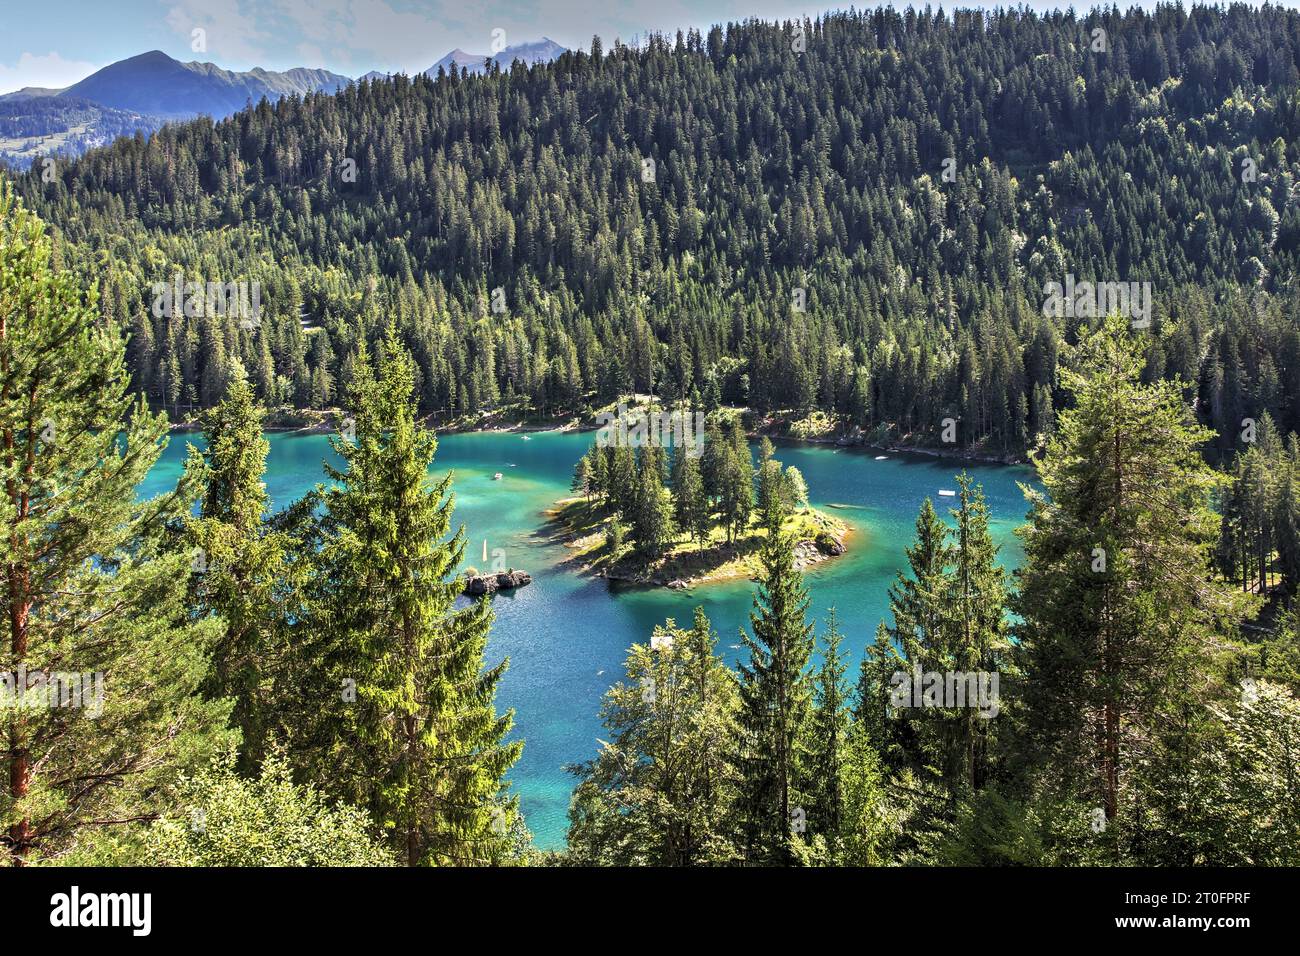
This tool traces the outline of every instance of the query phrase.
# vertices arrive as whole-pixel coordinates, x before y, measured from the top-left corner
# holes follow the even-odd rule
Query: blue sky
[[[322,67],[353,77],[371,70],[419,72],[456,46],[474,53],[490,51],[494,29],[503,30],[506,44],[548,37],[568,47],[587,47],[595,34],[607,44],[655,30],[671,31],[753,16],[769,19],[801,16],[848,3],[789,0],[463,0],[43,0],[0,0],[0,93],[26,86],[66,86],[115,61],[157,48],[181,60],[210,61],[228,69]],[[205,30],[206,49],[195,49],[194,30]],[[1042,10],[1059,4],[1033,0],[1028,5]],[[1300,0],[1284,0],[1284,5],[1295,6]]]

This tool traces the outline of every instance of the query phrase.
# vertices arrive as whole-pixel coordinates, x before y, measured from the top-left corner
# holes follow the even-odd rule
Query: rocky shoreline
[[[598,561],[583,561],[580,555],[569,559],[581,572],[622,584],[639,587],[662,587],[674,590],[690,590],[699,585],[740,579],[759,580],[745,560],[757,554],[754,547],[743,549],[734,544],[719,544],[705,552],[690,551],[677,555],[650,568],[632,559],[625,558],[610,565],[603,565]],[[847,553],[847,540],[853,531],[852,527],[837,521],[835,531],[820,531],[815,538],[802,538],[794,542],[794,567],[801,571]],[[566,547],[581,548],[588,539],[572,538],[566,541]],[[716,567],[693,573],[701,562],[707,563],[710,559],[716,560]],[[559,514],[553,513],[553,520],[563,522]]]

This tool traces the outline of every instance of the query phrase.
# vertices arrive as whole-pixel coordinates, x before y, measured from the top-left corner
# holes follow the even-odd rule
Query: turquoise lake
[[[602,694],[622,677],[622,665],[630,644],[647,641],[654,626],[669,617],[688,624],[695,606],[703,605],[720,638],[719,649],[729,662],[737,659],[740,627],[747,626],[753,586],[748,580],[701,586],[692,591],[610,589],[605,581],[561,566],[570,553],[542,512],[568,493],[574,463],[593,441],[593,433],[457,433],[441,437],[433,472],[454,471],[455,523],[467,528],[466,564],[489,567],[494,549],[504,549],[506,565],[532,572],[532,585],[493,598],[496,616],[488,649],[489,661],[509,656],[511,665],[501,684],[497,706],[516,710],[514,735],[525,740],[524,754],[509,776],[539,848],[563,847],[568,800],[575,779],[563,767],[592,757],[602,731],[598,717]],[[944,515],[953,501],[937,497],[940,489],[956,489],[955,475],[964,468],[984,487],[1004,565],[1012,569],[1022,556],[1012,529],[1022,522],[1027,507],[1017,482],[1031,480],[1030,469],[897,454],[876,461],[877,451],[779,443],[776,457],[804,473],[812,504],[854,524],[847,555],[811,569],[806,576],[819,632],[827,607],[835,606],[854,667],[887,611],[887,589],[904,561],[918,508],[928,495]],[[282,508],[323,480],[322,461],[340,464],[323,434],[273,433],[266,483],[273,507]],[[183,464],[187,442],[198,442],[195,435],[176,434],[140,492],[147,497],[173,486]]]

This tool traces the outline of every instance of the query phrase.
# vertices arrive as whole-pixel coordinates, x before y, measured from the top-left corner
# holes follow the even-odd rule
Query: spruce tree
[[[674,490],[674,501],[675,515],[678,527],[685,533],[696,538],[701,547],[709,535],[709,512],[699,464],[696,458],[686,455],[682,459],[679,465],[677,486]]]
[[[638,549],[649,558],[659,558],[673,539],[672,507],[668,494],[663,486],[658,463],[657,449],[643,448],[636,479],[635,502],[632,513],[632,533]]]
[[[982,490],[964,473],[958,476],[959,507],[950,511],[955,520],[949,593],[950,612],[946,655],[952,669],[965,675],[998,673],[1000,694],[1006,657],[1005,616],[1006,591],[1004,570],[997,563],[997,546],[993,543],[989,528],[989,514]],[[950,788],[965,786],[978,791],[987,778],[992,717],[982,716],[974,701],[967,699],[965,708],[951,717],[944,773]]]
[[[355,385],[355,443],[334,439],[346,467],[327,470],[336,485],[324,494],[322,630],[332,635],[328,656],[334,680],[324,688],[331,716],[326,759],[342,783],[342,793],[369,808],[404,864],[475,865],[499,862],[507,849],[506,836],[517,814],[516,800],[506,798],[502,777],[519,756],[521,742],[504,743],[514,712],[497,714],[493,698],[508,661],[484,670],[484,652],[493,612],[487,599],[456,609],[460,583],[453,575],[465,550],[463,528],[448,537],[452,517],[451,474],[434,481],[428,473],[438,446],[433,433],[417,428],[411,397],[415,381],[411,359],[390,330],[375,376],[366,371],[363,354]]]
[[[706,420],[703,451],[700,459],[702,479],[706,496],[712,502],[717,503],[721,497],[725,476],[726,451],[731,447],[725,442],[721,426],[715,417]]]
[[[733,759],[739,776],[736,818],[740,849],[746,862],[757,864],[787,864],[792,858],[792,829],[807,821],[807,766],[806,753],[813,689],[809,663],[813,648],[812,625],[806,620],[809,599],[801,575],[794,567],[792,542],[787,534],[778,533],[765,539],[762,551],[763,570],[750,618],[753,635],[741,631],[750,661],[740,664],[740,703]]]
[[[914,543],[906,549],[908,571],[898,571],[897,580],[889,591],[889,603],[894,622],[893,633],[909,665],[920,665],[923,671],[938,663],[942,651],[947,613],[945,590],[947,586],[946,573],[951,554],[947,528],[934,509],[930,499],[926,498],[921,507],[915,524],[916,536]]]
[[[593,489],[591,457],[590,452],[581,456],[575,466],[571,489],[575,494],[580,495],[589,500]]]
[[[847,668],[834,607],[828,613],[822,651],[822,663],[815,680],[815,695],[808,746],[809,756],[809,776],[811,797],[808,813],[809,831],[825,836],[833,859],[838,859],[838,845],[843,825],[845,799],[843,789],[843,779],[849,728],[848,688],[845,681]]]
[[[917,752],[915,727],[891,706],[891,698],[896,674],[911,679],[906,661],[900,653],[888,628],[883,621],[878,624],[874,640],[868,645],[860,667],[853,714],[855,730],[872,750],[878,754],[882,767],[895,771],[903,769],[911,756]]]
[[[753,469],[749,450],[738,422],[734,422],[730,435],[721,454],[720,471],[720,508],[723,522],[727,528],[728,542],[734,541],[747,528],[754,505]]]
[[[197,609],[220,618],[223,634],[213,651],[212,670],[204,690],[215,698],[228,697],[233,700],[232,723],[243,735],[240,769],[248,773],[262,764],[276,719],[271,686],[291,621],[291,602],[296,582],[289,579],[285,557],[286,535],[263,525],[267,503],[263,480],[269,444],[262,432],[262,411],[254,400],[252,388],[241,368],[235,367],[226,396],[202,417],[205,445],[202,451],[191,446],[188,466],[204,485],[199,515],[189,520],[190,537],[200,571],[193,576],[192,599]]]

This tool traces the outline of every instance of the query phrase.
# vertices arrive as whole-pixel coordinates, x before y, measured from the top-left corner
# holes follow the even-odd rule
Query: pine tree
[[[675,515],[678,527],[687,534],[694,537],[701,546],[708,537],[710,517],[699,464],[697,459],[688,455],[683,455],[677,471],[677,485],[674,490]]]
[[[614,510],[630,517],[634,510],[638,484],[638,479],[635,456],[632,449],[625,445],[615,445],[608,449],[609,456],[608,479],[610,503]]]
[[[980,674],[981,687],[987,674],[998,673],[1000,690],[1006,647],[1004,618],[1006,597],[1005,574],[997,562],[997,548],[990,535],[988,509],[981,489],[964,473],[957,477],[959,507],[950,511],[955,521],[951,551],[952,565],[946,589],[949,614],[942,654],[943,665],[960,675]],[[944,778],[951,791],[966,787],[976,791],[984,785],[988,768],[991,719],[968,696],[964,708],[944,716]],[[963,681],[968,694],[972,685]]]
[[[661,555],[673,539],[672,508],[668,495],[662,484],[657,455],[651,453],[653,449],[645,448],[641,457],[636,480],[635,502],[632,512],[632,533],[638,549],[649,558],[655,558]]]
[[[571,490],[576,494],[580,495],[589,500],[593,489],[591,458],[590,453],[583,455],[575,465],[573,480],[571,484]]]
[[[322,629],[331,634],[330,747],[324,759],[337,762],[344,794],[369,807],[405,864],[483,864],[501,860],[516,805],[504,796],[502,777],[519,756],[521,742],[504,743],[514,713],[497,714],[492,698],[508,661],[484,670],[483,655],[493,613],[486,599],[455,609],[460,583],[453,575],[464,551],[463,528],[447,538],[452,518],[451,475],[434,482],[427,475],[438,445],[433,433],[417,429],[411,397],[414,385],[413,363],[390,330],[375,376],[362,369],[356,378],[355,444],[336,438],[334,445],[347,467],[327,470],[337,486],[325,492]]]
[[[706,420],[703,450],[701,458],[701,475],[706,496],[712,502],[717,503],[722,495],[726,471],[725,464],[728,451],[730,447],[725,440],[719,423],[715,417]]]
[[[903,769],[917,749],[915,727],[892,708],[891,699],[896,674],[909,677],[906,661],[899,652],[888,628],[883,621],[878,624],[874,640],[867,648],[860,668],[854,703],[853,719],[855,730],[874,753],[878,754],[883,767],[894,772]]]
[[[933,669],[938,665],[942,653],[948,609],[946,602],[946,571],[951,558],[951,547],[948,541],[948,531],[928,498],[922,504],[915,525],[916,541],[906,549],[908,572],[899,571],[896,582],[889,590],[890,609],[894,620],[893,635],[898,642],[908,665],[918,665],[924,670]]]
[[[740,665],[740,707],[734,757],[739,778],[736,816],[739,846],[746,862],[761,864],[788,863],[792,858],[792,828],[806,821],[807,808],[801,804],[807,793],[805,750],[811,711],[812,686],[809,665],[813,645],[812,626],[806,618],[809,601],[800,573],[794,568],[793,549],[789,536],[780,532],[765,539],[762,555],[763,572],[750,617],[753,636],[742,631],[742,640],[749,653],[749,661]]]
[[[1216,522],[1207,498],[1216,478],[1199,453],[1211,433],[1192,422],[1175,383],[1142,383],[1143,347],[1121,319],[1113,317],[1079,343],[1076,366],[1063,372],[1063,385],[1073,396],[1073,406],[1059,413],[1056,432],[1037,459],[1044,492],[1027,491],[1031,506],[1028,524],[1020,530],[1026,553],[1014,608],[1022,619],[1016,629],[1022,651],[1028,736],[1051,781],[1081,799],[1092,799],[1112,820],[1122,811],[1129,777],[1162,720],[1195,682],[1210,635],[1237,626],[1244,604],[1210,579],[1208,564]]]
[[[121,330],[98,321],[94,293],[82,294],[71,273],[51,267],[52,246],[42,223],[15,200],[7,183],[0,180],[0,486],[4,488],[0,542],[5,629],[0,671],[23,684],[24,706],[0,708],[0,774],[6,782],[0,793],[0,845],[16,866],[65,850],[86,833],[144,818],[160,810],[167,785],[182,771],[196,769],[235,739],[223,729],[230,706],[198,696],[218,624],[193,620],[184,603],[191,556],[175,545],[172,531],[192,506],[197,488],[186,476],[173,493],[138,502],[135,491],[161,453],[168,433],[165,416],[149,414],[141,398],[132,400]]]
[[[764,525],[769,531],[779,527],[785,516],[785,497],[782,492],[782,483],[783,479],[781,463],[774,458],[774,449],[770,440],[764,436],[760,444],[759,461],[757,469],[757,487],[756,506]]]
[[[738,422],[733,422],[731,433],[721,454],[720,469],[720,509],[723,522],[726,527],[729,544],[741,535],[748,526],[754,503],[753,470],[749,451]]]

